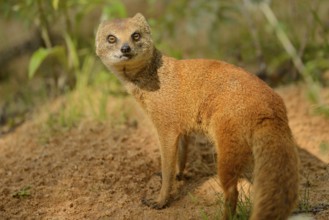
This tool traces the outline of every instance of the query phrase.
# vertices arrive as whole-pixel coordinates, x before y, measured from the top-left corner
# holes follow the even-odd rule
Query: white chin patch
[[[126,62],[132,59],[134,57],[131,55],[125,55],[119,54],[121,55],[110,55],[107,57],[108,61],[109,59],[111,63],[115,63]]]
[[[121,55],[119,58],[120,60],[125,61],[129,60],[133,57],[131,56],[129,56]]]

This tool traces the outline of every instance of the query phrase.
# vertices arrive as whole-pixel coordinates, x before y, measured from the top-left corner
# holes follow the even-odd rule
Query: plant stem
[[[51,48],[52,46],[52,44],[49,35],[49,27],[48,23],[47,18],[45,15],[44,10],[42,6],[41,0],[38,0],[37,3],[39,15],[41,30],[41,36],[44,41],[47,48]]]

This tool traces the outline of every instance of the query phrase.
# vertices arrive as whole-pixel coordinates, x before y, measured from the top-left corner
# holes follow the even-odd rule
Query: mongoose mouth
[[[133,58],[133,54],[122,54],[118,56],[114,56],[120,60],[124,61],[129,60]]]

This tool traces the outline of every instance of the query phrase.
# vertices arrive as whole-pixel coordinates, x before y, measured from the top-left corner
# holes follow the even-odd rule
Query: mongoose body
[[[114,20],[101,23],[96,36],[96,52],[103,62],[121,81],[127,89],[138,101],[149,116],[156,127],[160,143],[162,174],[162,184],[159,196],[156,200],[145,200],[144,203],[153,208],[164,208],[168,203],[172,183],[174,179],[176,163],[178,168],[178,175],[181,176],[185,168],[186,156],[188,142],[186,136],[193,132],[200,132],[206,135],[214,144],[218,153],[218,173],[224,193],[226,204],[223,219],[229,219],[235,212],[238,196],[237,182],[242,176],[250,176],[255,188],[254,203],[251,219],[287,219],[296,203],[298,195],[298,168],[299,162],[296,145],[293,139],[288,123],[285,106],[281,98],[269,87],[255,76],[233,65],[220,61],[203,59],[185,60],[178,60],[162,55],[153,44],[149,25],[140,13],[131,18]]]

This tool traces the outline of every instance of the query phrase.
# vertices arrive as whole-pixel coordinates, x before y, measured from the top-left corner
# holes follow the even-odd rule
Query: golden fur
[[[254,205],[251,220],[287,219],[295,205],[298,194],[298,168],[299,162],[296,146],[289,128],[285,105],[280,97],[269,87],[255,76],[235,66],[221,61],[201,59],[189,60],[178,60],[162,55],[153,45],[149,25],[140,13],[131,18],[103,22],[99,27],[96,38],[96,52],[106,66],[120,79],[127,89],[137,100],[149,116],[157,129],[160,145],[162,172],[162,186],[157,201],[145,200],[144,203],[154,208],[162,208],[167,205],[175,172],[175,164],[178,164],[178,175],[182,175],[186,163],[187,141],[186,136],[192,132],[201,132],[210,138],[215,145],[218,153],[218,172],[224,193],[226,204],[224,215],[224,219],[228,219],[235,212],[238,196],[237,183],[240,177],[247,176],[249,171],[253,171],[252,180],[255,188]],[[129,45],[130,52],[123,56],[122,45]],[[109,35],[115,36],[116,41],[111,43],[107,42]],[[133,33],[139,33],[140,39],[134,40]]]

